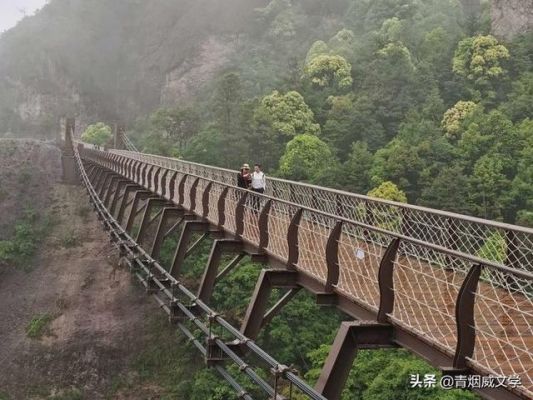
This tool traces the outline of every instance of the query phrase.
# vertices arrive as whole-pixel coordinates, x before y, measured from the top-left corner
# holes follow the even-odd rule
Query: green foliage
[[[499,263],[504,263],[506,257],[507,247],[505,238],[498,232],[494,232],[488,237],[482,247],[478,251],[477,255],[481,258],[493,261]]]
[[[49,397],[49,400],[81,400],[84,398],[83,394],[79,389],[73,388],[74,389],[70,389],[62,391],[58,394]]]
[[[22,218],[15,226],[15,233],[13,238],[9,240],[0,240],[0,265],[5,264],[17,266],[23,266],[34,254],[37,248],[38,243],[42,240],[44,234],[45,234],[48,222],[46,218],[41,217],[34,211],[28,208],[25,212]]]
[[[329,86],[334,84],[341,88],[351,87],[353,81],[351,75],[351,65],[342,56],[321,54],[314,57],[306,64],[304,71],[305,77],[311,81],[315,85],[320,87]]]
[[[377,187],[368,192],[368,196],[382,199],[405,203],[407,202],[407,198],[404,192],[399,189],[393,182],[387,181],[381,184]]]
[[[506,47],[499,43],[497,39],[490,35],[485,36],[480,35],[467,38],[459,42],[453,61],[453,71],[459,75],[466,77],[468,80],[475,81],[491,79],[499,77],[503,75],[505,71],[501,64],[503,60],[508,59],[510,56]]]
[[[463,121],[473,114],[477,107],[476,103],[469,101],[459,101],[451,108],[446,111],[442,120],[441,125],[444,130],[447,137],[451,139],[457,139],[457,136],[460,132]]]
[[[500,219],[504,216],[500,212],[505,206],[500,202],[504,201],[503,198],[509,191],[511,182],[504,176],[504,160],[499,155],[485,154],[475,163],[471,182],[473,189],[471,193],[476,204],[479,204],[479,212],[487,218],[494,219]]]
[[[287,144],[286,150],[280,161],[280,165],[279,172],[282,177],[299,180],[311,180],[333,165],[335,160],[328,146],[316,136],[307,134],[298,135]]]
[[[348,159],[344,165],[344,172],[342,175],[342,181],[341,183],[344,189],[357,193],[366,193],[370,188],[371,183],[370,174],[370,169],[374,158],[368,149],[366,142],[355,142],[352,146],[352,150]]]
[[[315,134],[319,132],[320,128],[318,124],[314,123],[314,115],[311,109],[307,105],[301,95],[295,91],[288,92],[284,95],[276,90],[263,98],[259,107],[256,111],[255,118],[260,123],[264,123],[271,127],[277,134],[291,137],[302,134]]]
[[[527,71],[518,77],[518,79],[512,82],[512,88],[507,97],[507,101],[501,105],[502,111],[511,118],[514,122],[521,121],[527,118],[531,118],[533,114],[533,71]]]
[[[307,54],[305,61],[305,64],[308,65],[311,60],[320,55],[324,55],[328,53],[329,51],[329,47],[324,41],[320,40],[315,42],[314,42],[308,51]]]
[[[53,318],[51,314],[45,313],[46,314],[41,314],[34,316],[27,326],[26,329],[26,334],[29,338],[36,339],[40,339],[47,331],[51,322],[52,322]]]
[[[82,135],[81,138],[82,141],[100,146],[104,146],[111,140],[112,136],[112,131],[110,127],[102,122],[99,122],[95,124],[89,125]]]

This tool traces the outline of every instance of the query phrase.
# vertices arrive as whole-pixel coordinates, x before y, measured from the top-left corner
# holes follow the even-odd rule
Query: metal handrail
[[[463,252],[456,250],[452,250],[446,247],[427,242],[414,238],[389,230],[360,222],[355,220],[333,214],[297,203],[275,197],[271,195],[253,192],[253,194],[266,200],[272,200],[282,204],[298,208],[330,218],[347,223],[378,233],[386,235],[430,249],[438,252],[457,257],[466,261],[483,265],[500,271],[506,273],[510,273],[518,277],[528,280],[533,280],[533,272],[526,271],[513,268]],[[183,173],[189,176],[225,186],[229,186],[233,189],[242,193],[249,192],[248,190],[234,186],[209,178],[190,173]],[[160,167],[159,165],[152,162],[143,160],[143,162],[149,165]],[[179,169],[164,167],[170,170],[182,173]],[[108,153],[123,155],[121,151],[114,151]]]
[[[445,211],[427,207],[393,201],[345,191],[336,189],[319,186],[312,184],[288,180],[276,177],[267,176],[267,182],[282,182],[291,185],[313,189],[375,203],[384,204],[394,206],[402,209],[413,210],[480,224],[491,227],[529,234],[533,236],[533,229],[526,227],[481,218],[458,213]],[[239,171],[199,163],[176,158],[169,157],[147,153],[133,152],[126,150],[109,149],[109,153],[121,154],[136,153],[132,157],[138,157],[142,158],[151,157],[200,167],[215,171],[230,173],[235,176]]]

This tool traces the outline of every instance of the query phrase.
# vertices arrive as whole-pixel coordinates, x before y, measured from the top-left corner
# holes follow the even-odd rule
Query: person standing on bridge
[[[261,169],[261,165],[256,163],[254,167],[254,171],[251,175],[251,185],[252,191],[260,193],[264,193],[266,186],[266,177],[264,173]]]
[[[241,168],[239,173],[237,177],[237,186],[241,188],[248,189],[249,189],[251,183],[252,177],[251,179],[250,169],[249,165],[245,163]]]
[[[264,193],[266,186],[266,177],[264,173],[261,169],[261,164],[255,164],[254,171],[251,175],[251,190],[257,193]],[[260,200],[258,196],[253,196],[253,201],[252,205],[255,212],[259,211],[259,204]]]

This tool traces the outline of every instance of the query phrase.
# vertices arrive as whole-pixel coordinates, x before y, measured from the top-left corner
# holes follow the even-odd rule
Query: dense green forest
[[[268,174],[312,182],[364,194],[387,183],[378,193],[386,196],[393,182],[393,197],[412,203],[532,226],[532,129],[533,42],[531,32],[506,41],[491,36],[490,1],[450,0],[277,0],[179,1],[161,0],[155,7],[139,0],[116,1],[52,0],[35,17],[27,18],[0,38],[0,132],[22,133],[56,128],[59,115],[78,114],[82,121],[126,122],[137,144],[146,151],[235,168],[244,161],[262,163]],[[162,94],[172,86],[173,73],[198,87],[168,101]],[[219,60],[212,40],[229,49]],[[39,117],[22,119],[24,112]]]
[[[509,42],[502,42],[490,35],[487,6],[478,14],[466,15],[457,1],[335,1],[324,4],[317,2],[274,0],[266,7],[256,10],[255,25],[231,65],[214,79],[197,101],[174,108],[161,108],[147,117],[139,119],[133,128],[135,138],[145,151],[178,156],[200,162],[235,168],[243,162],[261,162],[269,173],[286,178],[306,181],[364,194],[388,181],[396,185],[409,202],[529,226],[533,225],[533,152],[533,122],[530,118],[533,101],[533,41],[531,35],[520,36]],[[335,24],[335,34],[324,34],[324,19]],[[387,196],[402,199],[403,195],[393,192]]]

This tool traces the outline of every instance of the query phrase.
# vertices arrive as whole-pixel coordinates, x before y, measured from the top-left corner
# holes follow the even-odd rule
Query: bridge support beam
[[[104,205],[109,209],[111,206],[113,199],[119,195],[121,191],[125,184],[129,183],[129,181],[124,179],[121,175],[116,175],[112,180],[108,190],[104,199]]]
[[[282,308],[297,292],[301,288],[297,284],[298,274],[296,271],[278,270],[269,270],[263,269],[260,274],[249,305],[245,315],[241,329],[241,333],[254,341],[258,336],[261,330]],[[280,288],[289,289],[286,295],[275,305],[267,312],[267,308],[271,293],[273,288]]]
[[[147,232],[150,226],[154,222],[151,218],[152,212],[156,207],[164,206],[167,202],[166,200],[158,198],[151,198],[147,200],[147,202],[144,211],[140,228],[137,234],[136,242],[142,245]]]
[[[392,347],[396,347],[393,342],[393,330],[392,326],[371,321],[355,321],[351,322],[342,322],[330,351],[315,387],[316,390],[330,400],[339,400],[358,350],[361,349],[372,349]]]
[[[222,257],[224,253],[242,253],[242,242],[238,240],[226,239],[216,239],[213,243],[206,267],[199,287],[197,297],[205,303],[209,304],[215,285],[217,278],[218,270]]]
[[[151,257],[155,259],[159,258],[161,247],[164,241],[173,231],[173,227],[178,225],[181,220],[182,220],[184,212],[183,208],[173,207],[165,207],[162,213],[158,224],[157,231],[151,246],[150,253]],[[172,224],[172,226],[168,225]]]
[[[118,201],[122,199],[126,192],[125,189],[128,185],[131,185],[131,182],[127,180],[123,179],[118,181],[111,200],[109,210],[111,214],[111,215],[115,215],[116,207],[118,203]]]
[[[129,199],[131,193],[138,192],[136,191],[141,190],[140,186],[136,184],[129,184],[125,186],[124,193],[121,197],[119,209],[116,218],[118,223],[122,224],[122,222],[127,206],[131,204],[132,203],[128,203]]]
[[[138,210],[138,206],[140,201],[147,200],[153,197],[153,195],[150,191],[144,190],[139,190],[135,192],[134,196],[129,215],[127,219],[125,230],[131,233],[131,229],[132,229],[135,218],[140,210]]]
[[[200,232],[205,233],[209,232],[209,223],[203,221],[195,220],[190,220],[185,222],[181,234],[174,256],[172,264],[170,268],[169,272],[174,278],[178,279],[179,272],[187,255],[189,248],[189,244],[191,240],[192,236],[195,232]]]

